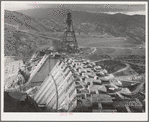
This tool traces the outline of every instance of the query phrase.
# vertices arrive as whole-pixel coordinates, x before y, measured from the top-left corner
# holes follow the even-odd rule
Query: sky
[[[31,9],[48,8],[59,8],[64,7],[69,8],[76,11],[84,11],[100,13],[106,13],[110,14],[121,13],[131,15],[138,14],[145,15],[146,11],[145,4],[140,3],[136,3],[134,4],[126,2],[122,4],[118,4],[112,3],[106,2],[106,4],[101,3],[95,4],[93,4],[93,2],[89,4],[83,2],[83,4],[78,3],[72,4],[72,2],[62,3],[55,2],[54,4],[47,1],[43,2],[37,1],[39,2],[17,2],[19,1],[14,2],[6,1],[8,2],[4,2],[4,9],[7,10],[13,11],[22,10]]]

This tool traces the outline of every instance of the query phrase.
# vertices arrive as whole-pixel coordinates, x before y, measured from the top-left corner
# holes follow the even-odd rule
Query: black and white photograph
[[[1,1],[1,55],[1,112],[3,121],[7,120],[32,121],[56,120],[60,121],[65,120],[87,120],[92,121],[111,120],[129,120],[134,121],[147,120],[148,112],[148,64],[148,3],[139,1],[130,2],[126,1],[121,2],[117,1],[110,2],[106,1],[99,2],[79,1],[75,2],[51,1]]]

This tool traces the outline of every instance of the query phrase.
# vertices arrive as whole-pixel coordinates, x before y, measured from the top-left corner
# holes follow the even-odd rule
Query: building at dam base
[[[18,60],[16,61],[15,62],[14,57],[7,56],[6,58],[5,56],[5,60],[4,64],[5,62],[4,71],[4,85],[5,83],[4,87],[5,89],[9,89],[9,88],[11,84],[12,83],[17,79],[18,73],[19,70],[24,68],[24,64],[22,60]]]

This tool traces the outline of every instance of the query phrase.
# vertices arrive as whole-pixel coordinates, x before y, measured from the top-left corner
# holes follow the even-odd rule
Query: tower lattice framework
[[[64,33],[63,42],[63,49],[64,49],[69,52],[76,52],[78,49],[78,44],[76,38],[75,32],[73,26],[72,17],[70,11],[68,14],[67,12],[66,25],[67,23],[67,28]]]

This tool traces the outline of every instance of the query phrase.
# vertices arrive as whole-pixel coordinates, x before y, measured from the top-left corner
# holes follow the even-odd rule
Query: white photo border
[[[31,3],[36,1],[1,1],[1,36],[2,34],[1,39],[1,120],[4,121],[144,121],[148,120],[148,77],[148,2],[141,1],[143,2],[137,1],[125,1],[127,2],[121,1],[103,1],[99,2],[95,1],[90,2],[88,1],[71,1],[67,2],[59,1],[49,1],[51,2],[45,1],[38,1],[38,3],[43,3],[56,4],[60,3],[61,4],[107,4],[105,3],[112,4],[145,4],[146,8],[146,21],[145,25],[146,29],[146,106],[146,112],[144,113],[65,113],[65,115],[61,116],[63,114],[59,113],[43,113],[23,112],[22,113],[16,112],[4,112],[4,81],[4,56],[4,20],[3,22],[4,16],[4,3],[14,2],[18,2],[25,3],[23,2]]]

